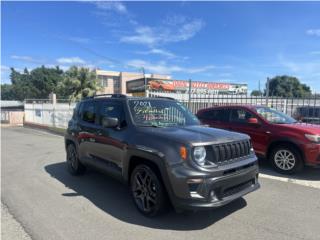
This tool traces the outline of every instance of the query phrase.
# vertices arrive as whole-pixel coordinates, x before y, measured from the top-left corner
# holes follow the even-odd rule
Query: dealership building
[[[110,94],[127,94],[137,96],[142,96],[146,95],[146,91],[153,92],[160,92],[177,93],[182,94],[191,92],[193,94],[241,94],[246,95],[248,91],[247,84],[226,83],[218,82],[190,81],[171,79],[171,76],[158,74],[147,74],[131,72],[123,72],[99,70],[97,68],[96,72],[97,78],[102,87],[99,93]]]
[[[101,90],[98,92],[101,94],[127,94],[127,82],[130,81],[140,79],[146,77],[150,79],[162,79],[167,80],[171,78],[171,77],[167,75],[153,74],[147,74],[132,72],[128,72],[108,71],[96,69],[96,74],[98,81],[101,86]]]
[[[218,82],[208,82],[196,81],[174,80],[170,79],[150,78],[141,78],[139,79],[131,80],[126,82],[126,89],[127,93],[134,95],[144,95],[145,91],[158,92],[164,92],[182,94],[191,92],[193,94],[208,94],[212,95],[223,94],[237,94],[246,95],[248,90],[247,84],[224,83]]]

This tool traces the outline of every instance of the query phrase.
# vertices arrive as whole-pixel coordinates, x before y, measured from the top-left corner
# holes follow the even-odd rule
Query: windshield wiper
[[[161,128],[164,127],[159,125],[153,124],[149,125],[138,125],[141,127],[152,127],[157,128]]]

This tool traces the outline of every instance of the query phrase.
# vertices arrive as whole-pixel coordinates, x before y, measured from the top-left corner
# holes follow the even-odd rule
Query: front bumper
[[[306,145],[304,150],[305,154],[305,164],[309,166],[316,167],[320,167],[320,144],[309,144],[307,145]]]
[[[172,175],[171,178],[172,186],[178,186],[174,188],[175,195],[172,200],[174,206],[179,209],[194,209],[192,210],[201,209],[214,208],[222,206],[247,194],[258,189],[260,185],[258,181],[258,172],[259,170],[257,162],[252,159],[248,159],[246,164],[241,161],[238,167],[232,167],[227,170],[216,169],[218,170],[213,173],[207,173],[202,175],[198,175],[193,172],[187,171],[181,171],[186,173],[183,177],[180,171],[176,171],[175,173],[179,172],[178,176],[173,176],[179,178],[172,179]]]

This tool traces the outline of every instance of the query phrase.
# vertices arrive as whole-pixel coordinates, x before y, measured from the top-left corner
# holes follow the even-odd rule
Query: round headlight
[[[194,160],[198,165],[203,166],[204,166],[205,163],[206,153],[205,147],[201,146],[197,147],[195,147],[193,151],[193,156]]]

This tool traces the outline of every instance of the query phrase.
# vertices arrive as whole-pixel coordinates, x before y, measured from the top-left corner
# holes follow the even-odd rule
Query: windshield
[[[195,125],[199,125],[199,122],[195,115],[194,115],[182,104],[178,102],[174,101],[167,100],[145,99],[139,100],[129,100],[129,107],[133,120],[136,125],[150,127],[148,126],[157,127],[182,126]]]
[[[297,122],[296,120],[281,112],[271,108],[265,107],[259,107],[255,109],[259,115],[266,120],[271,123],[278,124],[289,124]]]

